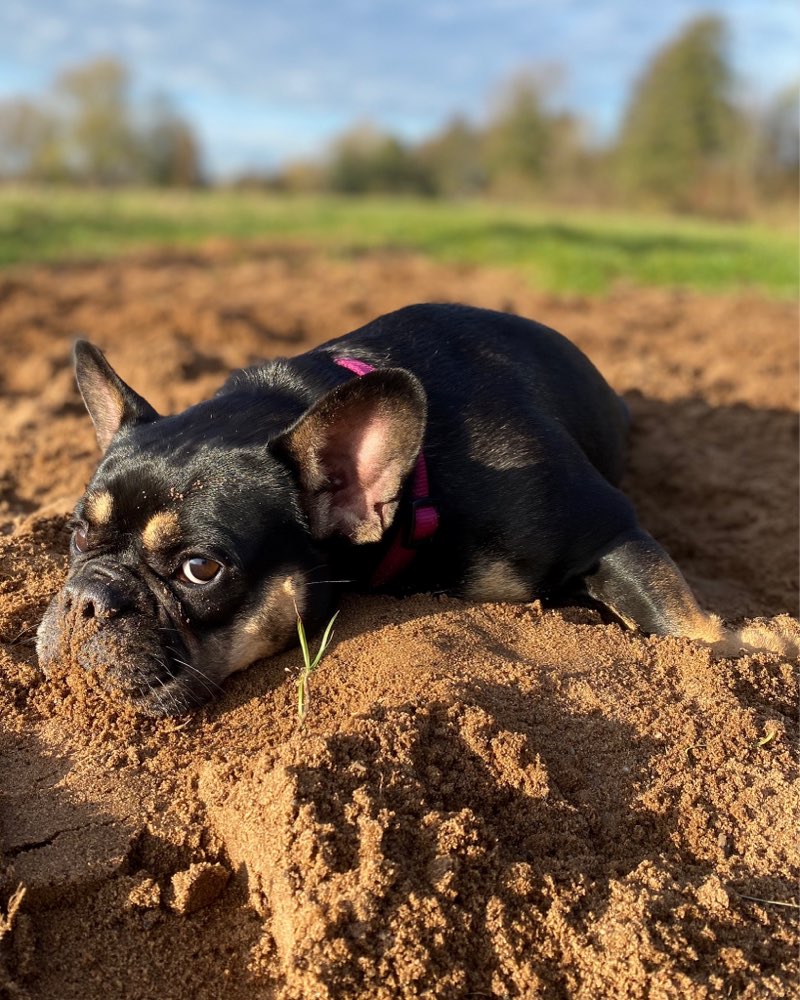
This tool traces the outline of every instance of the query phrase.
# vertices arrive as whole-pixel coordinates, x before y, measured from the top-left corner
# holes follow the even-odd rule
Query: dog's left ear
[[[99,445],[104,452],[116,433],[124,427],[139,423],[151,422],[158,419],[158,414],[153,407],[126,384],[113,369],[99,348],[85,340],[77,340],[73,349],[73,356],[76,380],[88,412],[94,424]]]
[[[299,476],[302,497],[313,535],[319,539],[340,533],[355,543],[378,542],[391,524],[396,514],[403,481],[411,470],[421,447],[426,420],[426,398],[422,386],[413,375],[402,369],[382,369],[352,380],[331,391],[310,409],[272,445],[273,453],[287,456]]]

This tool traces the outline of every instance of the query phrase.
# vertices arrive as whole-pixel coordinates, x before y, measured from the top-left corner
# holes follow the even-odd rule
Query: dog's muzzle
[[[178,713],[205,699],[187,677],[192,657],[187,647],[187,639],[166,606],[133,568],[99,557],[77,567],[45,613],[37,635],[37,651],[40,664],[47,675],[73,664],[98,676],[101,682],[133,701],[149,713],[159,715]]]
[[[64,612],[73,613],[84,620],[107,621],[134,610],[147,611],[141,606],[142,600],[136,601],[137,591],[141,592],[141,586],[135,587],[131,572],[119,565],[94,559],[68,580],[64,588]]]

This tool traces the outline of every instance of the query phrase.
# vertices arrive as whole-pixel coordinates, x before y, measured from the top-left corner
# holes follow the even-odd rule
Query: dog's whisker
[[[162,699],[162,694],[169,695],[167,683],[161,676],[146,673],[142,667],[139,667],[138,672],[147,688],[162,709],[166,712],[169,704]],[[167,670],[167,665],[158,657],[151,657],[158,667]]]
[[[150,678],[156,681],[160,687],[159,689],[154,688],[151,684],[148,685],[156,698],[165,715],[171,714],[175,711],[179,710],[180,704],[171,684],[160,677]],[[168,664],[159,658],[157,661],[165,670],[169,670]]]
[[[168,645],[167,649],[173,654],[172,658],[174,662],[188,669],[191,673],[199,678],[201,683],[206,687],[210,694],[214,694],[214,689],[221,692],[225,689],[206,675],[195,666],[179,657],[178,651]]]
[[[307,576],[319,569],[327,567],[328,563],[320,563],[315,566],[310,568],[306,570],[301,571],[301,575]]]
[[[38,628],[38,623],[36,623],[31,625],[24,627],[17,632],[11,639],[7,640],[8,645],[14,645],[20,642],[22,638]]]
[[[225,691],[223,687],[203,673],[193,665],[182,660],[176,660],[176,662],[187,668],[190,672],[198,678],[203,686],[212,694],[214,691],[221,692]]]
[[[157,678],[144,678],[147,689],[149,693],[155,700],[161,710],[164,714],[168,714],[168,706],[162,697],[159,687],[163,690],[165,687],[164,682]],[[157,682],[154,685],[153,681]]]

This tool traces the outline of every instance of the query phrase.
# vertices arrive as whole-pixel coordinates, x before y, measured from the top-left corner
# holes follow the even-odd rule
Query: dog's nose
[[[83,574],[66,583],[65,591],[70,607],[85,619],[111,619],[130,609],[133,602],[127,597],[112,573],[102,567],[97,567],[87,574]]]

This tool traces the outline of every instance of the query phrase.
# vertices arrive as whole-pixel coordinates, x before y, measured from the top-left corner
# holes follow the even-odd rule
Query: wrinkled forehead
[[[212,447],[205,441],[201,447],[168,449],[159,444],[151,447],[140,440],[121,441],[107,452],[75,513],[96,530],[98,539],[121,535],[137,541],[148,551],[164,551],[192,544],[210,544],[238,547],[243,538],[255,543],[263,532],[297,519],[296,500],[288,472],[261,447]]]
[[[116,436],[105,454],[76,513],[97,530],[94,536],[100,544],[123,532],[128,540],[141,542],[148,550],[209,543],[238,548],[243,539],[260,546],[266,532],[301,519],[298,498],[290,471],[268,452],[269,427],[277,418],[264,419],[251,396],[231,399],[222,396],[199,404],[182,413],[141,424]]]
[[[197,507],[215,508],[214,494],[224,492],[224,483],[220,474],[204,475],[202,471],[181,469],[178,465],[143,455],[137,462],[115,460],[112,455],[102,463],[78,506],[77,513],[94,528],[139,535],[146,548],[162,549],[178,543],[182,528]]]

